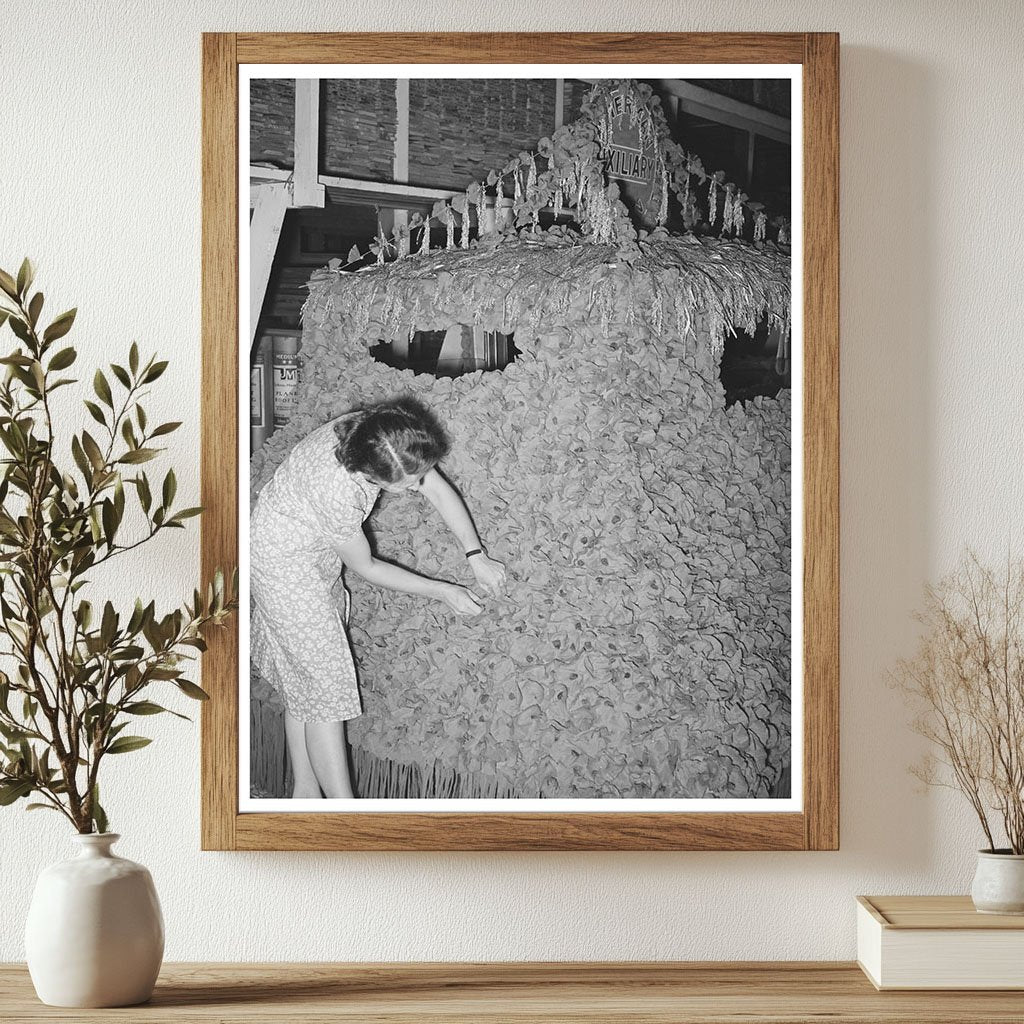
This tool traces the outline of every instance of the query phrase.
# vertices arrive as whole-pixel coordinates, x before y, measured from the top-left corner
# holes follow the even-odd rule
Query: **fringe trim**
[[[463,773],[434,761],[426,764],[406,763],[378,757],[356,746],[351,746],[351,754],[356,792],[360,799],[502,799],[519,797],[523,795],[514,791],[509,784],[495,777],[481,773]]]
[[[292,779],[286,744],[283,710],[253,697],[250,702],[250,794],[255,798],[285,798],[290,796],[292,788]]]

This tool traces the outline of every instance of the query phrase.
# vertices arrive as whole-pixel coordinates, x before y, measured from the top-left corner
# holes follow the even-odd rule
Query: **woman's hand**
[[[444,583],[440,587],[437,597],[456,613],[462,615],[477,615],[482,611],[482,607],[468,589],[460,585]]]
[[[494,596],[499,596],[503,591],[506,581],[506,570],[502,563],[482,553],[470,557],[468,561],[478,582],[485,591]]]

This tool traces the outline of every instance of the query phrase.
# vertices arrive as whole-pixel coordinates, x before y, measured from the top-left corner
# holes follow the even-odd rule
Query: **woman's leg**
[[[319,799],[322,794],[308,753],[306,741],[306,724],[285,711],[285,730],[287,746],[294,779],[293,791],[291,795],[292,799]]]
[[[305,722],[305,744],[316,779],[326,798],[349,799],[354,797],[348,762],[348,752],[343,721],[331,722]]]

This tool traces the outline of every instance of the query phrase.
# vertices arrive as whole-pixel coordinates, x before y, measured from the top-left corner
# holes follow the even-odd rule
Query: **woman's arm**
[[[417,489],[421,491],[438,511],[445,523],[462,545],[464,551],[482,547],[480,539],[463,500],[457,490],[433,467],[424,476]]]
[[[417,489],[421,491],[438,511],[441,517],[462,546],[464,552],[483,547],[464,501],[456,490],[435,468],[426,473]],[[503,564],[482,553],[470,556],[469,563],[479,583],[489,592],[496,595],[500,593],[505,582],[505,569]]]
[[[440,600],[460,614],[475,614],[483,610],[468,589],[458,585],[425,577],[402,567],[373,557],[365,534],[360,530],[352,539],[336,547],[345,564],[369,582],[385,588]]]

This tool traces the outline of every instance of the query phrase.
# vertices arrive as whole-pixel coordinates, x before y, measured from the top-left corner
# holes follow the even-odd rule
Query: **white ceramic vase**
[[[164,945],[163,918],[151,876],[145,867],[112,854],[111,847],[120,837],[114,833],[73,836],[81,848],[79,855],[44,869],[38,878],[26,924],[26,959],[39,1000],[48,1005],[70,1007],[113,1007],[139,1004],[151,996],[161,965]]]
[[[979,851],[977,868],[971,891],[972,898],[976,909],[982,913],[1024,915],[1024,855],[1016,855],[1008,851]]]

